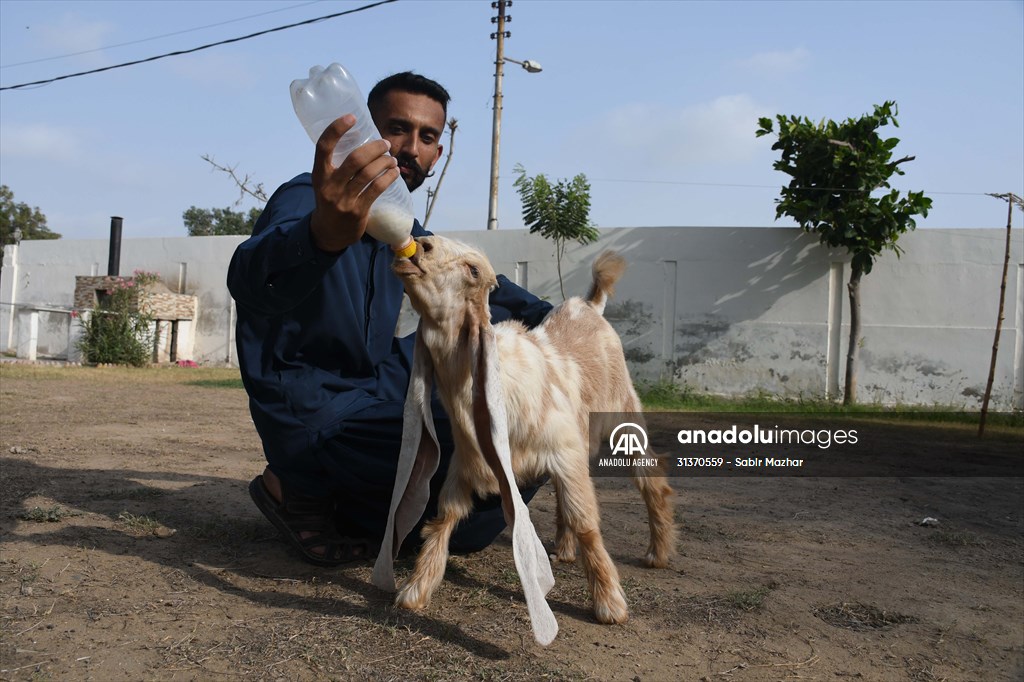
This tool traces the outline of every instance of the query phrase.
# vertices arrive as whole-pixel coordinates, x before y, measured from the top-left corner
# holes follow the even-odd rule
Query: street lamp
[[[497,24],[498,30],[490,35],[497,41],[495,66],[495,82],[491,150],[490,195],[487,230],[497,230],[498,179],[500,132],[502,101],[502,83],[504,62],[509,62],[521,65],[528,73],[537,73],[543,70],[539,64],[533,60],[518,61],[504,56],[504,39],[511,36],[510,32],[505,30],[505,23],[512,18],[505,14],[505,8],[512,5],[511,0],[498,0],[492,3],[492,7],[498,10],[498,17],[492,17],[492,22]]]
[[[538,73],[542,71],[542,66],[537,62],[532,60],[518,61],[504,56],[503,61],[515,63],[521,66],[530,73]]]

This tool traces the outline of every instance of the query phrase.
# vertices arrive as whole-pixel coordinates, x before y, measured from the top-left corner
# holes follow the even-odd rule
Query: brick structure
[[[198,297],[171,292],[161,281],[129,289],[133,295],[129,310],[152,316],[153,320],[151,327],[154,343],[154,362],[173,362],[179,359],[191,359],[194,347],[195,321],[198,317]],[[132,277],[106,276],[76,276],[74,299],[74,308],[86,315],[97,307],[101,298],[106,292],[115,288],[123,281],[131,281]]]
[[[173,293],[161,281],[133,289],[132,310],[151,315],[155,320],[194,320],[197,315],[197,297],[189,295]],[[76,276],[76,282],[74,298],[74,308],[81,311],[91,310],[97,306],[102,293],[115,288],[119,282],[132,279],[130,277],[108,276]]]

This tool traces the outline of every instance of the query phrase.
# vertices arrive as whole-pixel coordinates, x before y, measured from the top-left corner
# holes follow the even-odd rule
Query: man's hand
[[[338,252],[359,240],[365,231],[370,207],[385,189],[400,176],[396,160],[387,154],[391,144],[384,140],[371,141],[354,150],[339,167],[335,168],[330,161],[339,139],[355,125],[355,117],[348,113],[327,127],[316,144],[312,180],[316,203],[310,225],[313,241],[319,249],[329,252]]]

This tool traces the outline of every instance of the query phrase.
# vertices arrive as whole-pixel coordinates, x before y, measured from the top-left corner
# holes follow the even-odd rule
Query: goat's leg
[[[571,528],[567,525],[562,504],[562,495],[558,490],[561,485],[556,478],[554,482],[556,490],[556,557],[559,562],[568,563],[573,563],[576,558],[576,551],[577,547],[576,538]]]
[[[650,540],[645,560],[647,567],[664,568],[668,566],[669,558],[675,551],[676,537],[676,529],[673,516],[672,489],[667,482],[666,463],[664,457],[658,457],[659,464],[658,468],[650,467],[635,467],[633,471],[633,481],[643,498],[647,508],[650,533]]]
[[[563,476],[557,476],[556,492],[566,524],[575,535],[579,543],[581,560],[593,601],[593,610],[598,622],[610,624],[625,622],[628,618],[628,610],[617,570],[606,550],[600,533],[598,508],[594,486],[588,472],[586,459],[581,456]]]
[[[422,531],[424,542],[416,561],[414,571],[403,583],[396,596],[395,602],[397,606],[412,610],[421,610],[429,604],[432,593],[442,581],[447,563],[450,537],[458,522],[469,514],[472,509],[472,493],[468,486],[449,475],[440,492],[438,506],[438,516],[425,524]]]
[[[668,460],[651,451],[650,455],[657,457],[658,467],[634,467],[632,473],[634,483],[644,500],[647,509],[650,534],[650,539],[645,561],[647,567],[664,568],[668,566],[669,558],[675,551],[677,533],[675,524],[672,497],[673,491],[667,482],[668,472]],[[642,405],[634,388],[630,385],[620,408],[622,412],[635,414],[637,423],[647,427],[642,415]]]

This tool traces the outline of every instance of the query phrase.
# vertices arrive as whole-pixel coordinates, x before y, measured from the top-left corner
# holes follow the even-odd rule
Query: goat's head
[[[489,311],[487,303],[489,294],[497,285],[496,275],[488,259],[479,251],[462,242],[437,236],[417,237],[417,251],[411,258],[395,258],[392,269],[402,280],[413,307],[423,319],[438,324],[446,324],[466,318],[489,320]]]

